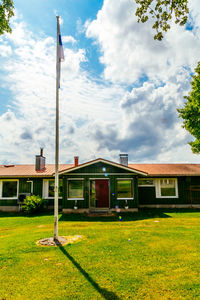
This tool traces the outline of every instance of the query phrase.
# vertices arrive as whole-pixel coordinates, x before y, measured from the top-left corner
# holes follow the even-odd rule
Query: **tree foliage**
[[[159,40],[163,40],[163,33],[167,32],[170,28],[170,21],[174,15],[175,19],[175,23],[180,25],[184,25],[187,21],[189,11],[188,8],[188,0],[135,0],[138,5],[136,12],[136,16],[138,17],[138,22],[143,22],[141,23],[147,22],[151,17],[155,21],[152,27],[157,32],[154,36],[154,39]]]
[[[192,77],[191,86],[191,90],[189,93],[189,95],[184,97],[187,100],[184,105],[184,108],[178,109],[179,115],[179,117],[183,118],[184,122],[183,121],[183,126],[189,133],[195,137],[195,140],[189,143],[194,154],[195,153],[200,153],[200,62],[198,62],[198,64],[196,68],[195,67],[195,72],[193,76]]]
[[[3,33],[7,32],[11,33],[12,31],[9,22],[11,17],[14,16],[14,5],[12,0],[0,0],[0,35],[5,34]]]

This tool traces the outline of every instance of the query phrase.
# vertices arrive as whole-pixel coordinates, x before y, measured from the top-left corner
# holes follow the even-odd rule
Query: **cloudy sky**
[[[61,15],[61,28],[65,57],[62,67],[60,97],[60,162],[69,163],[73,161],[73,157],[78,155],[81,162],[100,157],[117,161],[119,153],[128,153],[130,163],[164,162],[199,162],[199,156],[192,154],[188,143],[193,138],[181,127],[182,121],[178,116],[176,109],[183,106],[184,97],[190,89],[191,75],[200,58],[200,11],[199,0],[189,0],[190,16],[188,24],[184,27],[174,25],[162,42],[154,41],[150,23],[138,24],[135,15],[136,5],[134,0],[50,0],[15,0],[15,16],[12,22],[13,33],[0,36],[0,138],[1,142],[0,153],[0,163],[34,163],[34,156],[39,153],[40,147],[44,147],[44,153],[48,163],[54,163],[55,150],[55,120],[56,14]]]

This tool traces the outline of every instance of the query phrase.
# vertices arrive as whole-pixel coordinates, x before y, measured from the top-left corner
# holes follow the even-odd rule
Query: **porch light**
[[[75,210],[78,209],[77,202],[77,200],[75,200],[74,210],[75,208]]]
[[[102,171],[105,172],[106,170],[105,166],[104,168],[103,166]]]
[[[128,204],[128,200],[126,198],[125,203],[125,209],[128,209],[129,208]]]

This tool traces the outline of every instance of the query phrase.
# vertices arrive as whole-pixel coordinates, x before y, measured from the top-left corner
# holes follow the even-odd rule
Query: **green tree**
[[[11,17],[14,16],[14,5],[12,0],[0,0],[0,35],[5,34],[3,33],[7,32],[11,33],[12,31],[9,22]]]
[[[195,72],[193,76],[192,77],[191,86],[191,90],[189,93],[189,95],[184,97],[187,100],[184,105],[184,108],[178,109],[179,115],[184,121],[183,122],[183,128],[190,132],[189,133],[195,137],[195,140],[189,143],[194,154],[195,153],[200,153],[200,62],[198,62],[198,64],[196,68],[195,67]]]
[[[152,28],[156,30],[156,34],[154,35],[154,39],[159,40],[163,40],[163,33],[168,31],[170,28],[170,21],[174,15],[175,19],[175,23],[180,25],[184,25],[187,21],[189,11],[188,8],[188,0],[135,0],[138,5],[136,12],[136,16],[138,17],[138,22],[143,22],[141,23],[147,22],[151,17],[155,21]]]

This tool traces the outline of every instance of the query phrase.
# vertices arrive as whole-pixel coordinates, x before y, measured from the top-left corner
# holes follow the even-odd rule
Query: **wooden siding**
[[[105,163],[100,162],[92,165],[87,166],[75,171],[71,171],[72,174],[69,173],[63,174],[64,179],[63,180],[63,208],[69,209],[73,209],[75,205],[75,200],[67,200],[67,193],[68,195],[67,186],[67,179],[72,178],[76,178],[78,179],[83,178],[84,182],[84,200],[77,200],[77,204],[78,208],[89,208],[90,204],[89,203],[90,184],[90,180],[95,179],[109,179],[109,198],[110,203],[109,207],[114,209],[117,205],[120,208],[124,208],[126,204],[126,200],[117,200],[117,178],[128,178],[133,179],[134,193],[134,200],[128,200],[128,204],[129,208],[133,208],[137,207],[138,199],[138,195],[136,187],[137,187],[137,179],[134,178],[136,177],[133,173],[129,173],[125,170],[123,170],[114,166],[111,166]],[[105,172],[101,169],[106,168]],[[118,173],[115,175],[110,175],[114,173]],[[78,175],[72,175],[76,173]],[[127,174],[121,174],[125,172]]]
[[[91,173],[102,174],[102,175],[106,173],[129,173],[129,171],[126,170],[119,167],[113,166],[106,163],[100,162],[98,162],[98,163],[83,167],[79,169],[73,171],[72,169],[71,173],[85,174],[83,173]],[[106,168],[106,171],[101,170],[104,168]],[[134,174],[135,173],[131,173],[131,171],[130,174]],[[70,174],[69,172],[68,174]]]
[[[191,184],[194,184],[200,182],[200,177],[191,177],[187,176],[189,177],[179,177],[177,178],[178,182],[178,198],[156,198],[156,196],[155,187],[139,187],[139,204],[144,205],[149,205],[156,204],[154,205],[161,204],[191,204],[190,192],[190,188]],[[199,202],[194,204],[200,204],[200,191],[199,194]]]

